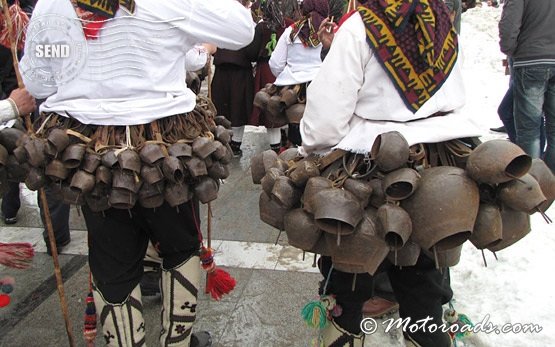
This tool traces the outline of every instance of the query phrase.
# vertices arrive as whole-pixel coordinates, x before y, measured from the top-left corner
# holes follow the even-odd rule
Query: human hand
[[[325,18],[321,23],[318,30],[318,37],[320,41],[322,44],[324,50],[328,50],[330,47],[334,37],[334,33],[337,28],[337,25],[329,18]]]
[[[24,88],[19,88],[12,91],[9,97],[15,104],[19,112],[19,115],[27,114],[31,113],[35,110],[36,106],[35,98],[29,94],[29,92]]]
[[[216,52],[217,48],[217,46],[213,44],[207,43],[203,43],[202,45],[205,49],[208,54],[212,55]]]

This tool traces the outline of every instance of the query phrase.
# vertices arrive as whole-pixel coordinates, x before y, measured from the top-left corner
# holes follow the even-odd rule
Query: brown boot
[[[400,305],[396,302],[393,302],[380,297],[373,297],[364,303],[362,310],[364,316],[371,318],[378,318],[391,313],[398,311]]]

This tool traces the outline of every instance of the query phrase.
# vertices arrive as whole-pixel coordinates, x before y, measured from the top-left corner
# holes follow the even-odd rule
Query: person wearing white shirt
[[[417,4],[407,1],[367,1],[344,17],[333,39],[333,43],[315,78],[307,89],[307,104],[300,126],[302,145],[298,151],[303,155],[324,155],[335,149],[364,154],[370,153],[376,138],[383,133],[394,131],[401,133],[410,145],[439,142],[480,135],[480,131],[471,120],[459,112],[465,101],[464,88],[458,57],[457,36],[450,22],[447,10],[441,0],[422,0]],[[334,316],[321,333],[322,346],[363,346],[365,337],[361,330],[363,304],[373,295],[372,276],[366,273],[354,275],[334,269],[331,257],[322,256],[319,261],[320,270],[325,277],[326,289],[321,288],[321,295],[333,295],[337,303],[342,309],[340,314]],[[421,254],[415,266],[401,267],[391,266],[388,273],[399,307],[400,316],[413,322],[430,316],[430,323],[442,324],[442,304],[450,300],[452,293],[445,272],[440,272],[432,259]],[[423,329],[416,332],[405,332],[406,346],[451,347],[449,334]],[[418,45],[442,49],[441,54],[433,49],[429,55],[419,54]],[[413,25],[431,19],[435,23],[426,28]],[[432,38],[426,30],[435,29],[433,39],[423,42],[423,37]],[[429,14],[426,20],[422,17],[423,13]]]
[[[296,86],[298,90],[297,94],[299,99],[305,99],[306,87],[317,74],[322,62],[320,57],[322,46],[318,38],[317,31],[321,23],[329,14],[329,5],[327,1],[321,0],[307,0],[302,3],[301,8],[303,17],[287,28],[280,37],[269,61],[269,67],[276,78],[274,86],[292,88]],[[301,142],[298,121],[288,123],[288,139],[292,145],[299,146]],[[281,138],[279,128],[269,128],[268,132],[272,149],[278,149]]]
[[[35,110],[36,106],[35,98],[24,88],[19,88],[12,91],[7,99],[0,100],[0,123],[4,123],[8,121],[16,118],[21,115],[28,114]]]
[[[160,2],[145,0],[120,1],[116,0],[39,0],[28,28],[25,54],[20,64],[20,70],[30,94],[46,99],[39,110],[65,123],[124,129],[184,117],[196,108],[196,95],[186,87],[185,71],[186,53],[198,42],[207,42],[223,48],[239,49],[250,42],[254,34],[254,25],[249,11],[234,0],[167,0]],[[211,346],[211,338],[207,332],[191,333],[197,312],[197,296],[200,280],[198,200],[192,199],[174,208],[166,202],[155,209],[148,209],[136,204],[128,210],[109,208],[101,213],[95,212],[87,205],[82,206],[89,237],[89,261],[93,282],[93,293],[102,326],[104,340],[108,346],[143,346],[146,341],[139,284],[143,271],[142,263],[150,236],[156,240],[162,259],[162,328],[159,338],[161,346]],[[58,44],[70,42],[70,55],[64,59],[39,59],[33,47]],[[40,73],[52,78],[42,79]]]
[[[204,78],[203,74],[207,69],[207,64],[211,63],[208,58],[215,53],[217,49],[214,45],[206,43],[196,45],[187,52],[185,64],[186,74],[186,83],[188,88],[198,95],[200,93],[202,78]]]

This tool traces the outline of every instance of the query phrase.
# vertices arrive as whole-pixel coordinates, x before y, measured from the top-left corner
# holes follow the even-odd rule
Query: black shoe
[[[242,156],[243,153],[241,149],[233,149],[233,155],[234,157],[238,157]]]
[[[234,158],[235,157],[241,156],[243,152],[242,151],[240,148],[240,147],[242,143],[231,140],[229,144],[232,150]]]
[[[279,143],[277,144],[271,144],[270,146],[271,150],[273,150],[276,154],[280,154],[281,146],[281,144]]]
[[[161,273],[160,271],[147,271],[149,272],[144,272],[140,283],[140,287],[142,296],[155,296],[160,293],[160,288],[159,284]]]
[[[59,254],[62,252],[63,248],[67,246],[71,241],[70,237],[69,239],[68,239],[56,244],[57,253]],[[47,254],[52,257],[52,253],[49,240],[48,239],[44,239],[46,246],[47,250]]]
[[[284,129],[280,129],[281,138],[280,141],[281,147],[286,147],[288,142],[288,140],[287,131]]]
[[[491,131],[496,132],[507,133],[506,127],[504,126],[500,126],[502,127],[494,128],[490,128]]]
[[[4,223],[7,225],[12,225],[17,223],[17,217],[15,216],[13,217],[4,217]]]
[[[191,336],[190,347],[208,347],[212,346],[212,341],[210,333],[206,331],[199,331],[191,334]]]
[[[413,347],[434,346],[453,346],[452,339],[448,333],[439,331],[440,332],[436,331],[433,333],[418,332],[411,334],[407,333],[403,333],[405,341],[405,345]]]

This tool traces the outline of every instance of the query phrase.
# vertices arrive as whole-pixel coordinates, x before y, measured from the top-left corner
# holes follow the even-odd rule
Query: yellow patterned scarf
[[[93,40],[99,38],[99,33],[107,19],[113,18],[118,9],[121,7],[131,14],[135,14],[135,4],[134,0],[71,0],[71,1],[75,8],[77,15],[82,21],[84,34],[87,40]]]
[[[441,0],[370,0],[357,9],[361,16],[365,25],[369,44],[375,51],[380,61],[409,109],[415,112],[439,89],[452,71],[458,55],[458,44],[457,35],[450,21],[447,8]]]
[[[120,6],[126,9],[129,13],[133,14],[135,11],[135,4],[134,0],[77,0],[77,6],[82,9],[107,18],[113,18],[116,12]]]

